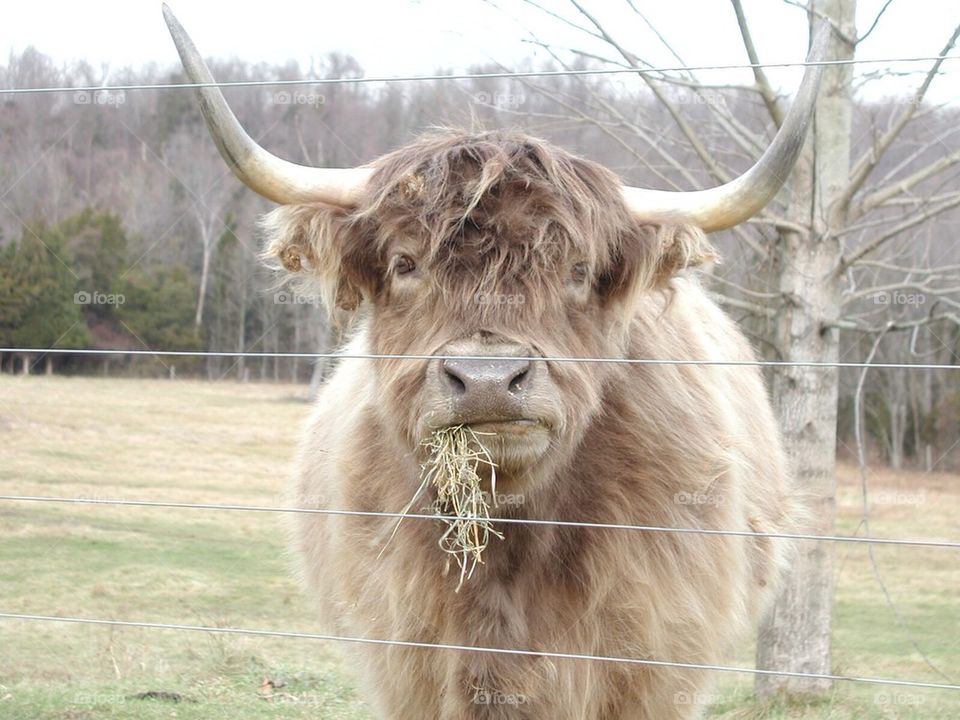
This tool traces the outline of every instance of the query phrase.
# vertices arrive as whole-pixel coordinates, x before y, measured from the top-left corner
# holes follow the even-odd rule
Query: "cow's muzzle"
[[[469,425],[475,429],[505,434],[522,433],[540,424],[540,419],[534,416],[529,402],[537,393],[546,367],[543,362],[533,358],[533,352],[530,348],[512,344],[485,344],[479,347],[474,343],[451,343],[440,354],[444,356],[431,363],[432,384],[441,406],[446,406],[451,423]]]

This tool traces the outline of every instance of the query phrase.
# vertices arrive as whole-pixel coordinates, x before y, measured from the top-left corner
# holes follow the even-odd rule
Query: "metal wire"
[[[1,88],[0,94],[52,93],[67,92],[114,92],[134,90],[176,89],[210,87],[232,87],[310,85],[361,83],[382,83],[428,81],[569,76],[631,74],[640,75],[698,71],[843,65],[866,64],[902,63],[955,60],[960,58],[954,55],[926,56],[894,58],[844,59],[792,62],[681,66],[650,68],[613,68],[537,71],[511,71],[480,73],[469,73],[347,78],[343,77],[315,79],[229,81],[225,82],[195,83],[133,84],[108,86]]]
[[[960,549],[960,541],[904,539],[877,537],[864,537],[845,535],[825,535],[794,533],[774,533],[739,530],[733,530],[570,521],[563,520],[490,517],[489,521],[493,523],[524,525],[537,525],[687,534],[825,541],[956,549]],[[444,519],[439,515],[382,511],[367,511],[321,508],[295,508],[233,504],[172,502],[168,501],[130,500],[110,498],[0,495],[0,500],[13,501],[176,508],[261,512],[296,513],[344,516],[428,520]]]
[[[27,621],[60,622],[79,624],[307,639],[376,645],[590,661],[836,681],[930,689],[960,690],[960,685],[907,680],[758,669],[637,658],[371,638],[275,630],[250,629],[0,612],[0,618]],[[102,86],[3,88],[0,94],[36,94],[181,89],[208,87],[254,87],[377,83],[631,74],[646,75],[672,72],[891,63],[957,60],[960,56],[940,55],[923,57],[664,67],[445,74],[377,77],[239,81],[203,83],[137,84]],[[960,542],[906,539],[723,530],[509,518],[491,518],[492,523],[544,525],[639,531],[827,541],[960,549]],[[436,515],[328,509],[287,508],[248,505],[32,496],[0,495],[0,500],[38,502],[291,513],[434,520]],[[502,356],[458,356],[328,353],[221,352],[31,348],[0,348],[1,353],[218,357],[398,359],[472,359],[495,360]],[[942,364],[775,361],[669,360],[589,357],[538,357],[529,359],[556,362],[576,362],[645,365],[690,365],[863,368],[960,370],[960,364]]]
[[[627,657],[465,645],[371,638],[288,631],[236,628],[227,628],[180,624],[113,620],[0,612],[0,618],[31,621],[42,621],[155,629],[182,630],[226,634],[238,634],[271,637],[293,638],[427,649],[436,649],[471,652],[607,662],[626,664],[777,676],[854,682],[931,689],[960,690],[960,685],[895,679],[784,671],[695,663],[689,663]]]
[[[651,365],[759,366],[764,367],[817,367],[895,369],[960,370],[960,364],[888,363],[758,360],[645,359],[637,358],[548,356],[454,355],[320,352],[251,352],[229,351],[192,351],[101,349],[31,348],[0,347],[0,353],[159,356],[210,357],[299,358],[364,359],[394,360],[399,359],[434,360],[524,360],[559,362],[579,362],[605,364]]]

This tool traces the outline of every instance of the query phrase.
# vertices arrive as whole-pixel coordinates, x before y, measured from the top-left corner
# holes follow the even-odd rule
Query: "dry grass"
[[[403,513],[408,513],[427,487],[433,487],[437,496],[429,509],[443,521],[446,527],[438,542],[440,549],[455,560],[460,570],[458,584],[455,591],[458,592],[464,581],[471,578],[478,564],[483,562],[482,556],[492,537],[503,538],[490,521],[490,497],[496,504],[496,466],[479,436],[488,433],[478,433],[466,426],[460,425],[436,430],[424,444],[429,452],[428,458],[421,468],[422,482]],[[482,473],[489,475],[489,491],[484,491]]]
[[[0,483],[3,493],[270,505],[283,505],[295,443],[308,410],[301,387],[177,381],[0,376]],[[281,514],[105,506],[55,506],[0,501],[0,610],[15,612],[318,632],[312,609],[293,579],[285,554],[285,518]],[[261,638],[0,620],[0,719],[57,720],[74,717],[116,720],[158,720],[175,714],[181,720],[247,720],[273,718],[368,720],[372,716],[341,667],[331,644],[307,640]],[[834,635],[834,670],[842,674],[939,681],[910,642],[881,593],[863,546],[836,545]],[[956,682],[960,673],[960,553],[936,548],[878,547],[875,554],[895,605],[923,651]],[[960,717],[960,693],[840,683],[826,701],[757,705],[750,696],[750,674],[719,676],[708,717],[814,720],[953,720]],[[885,537],[960,538],[960,478],[955,474],[871,469],[871,531]],[[857,468],[839,467],[838,533],[854,533],[861,517]],[[178,704],[129,698],[150,691],[171,691],[200,702]],[[736,655],[737,665],[752,667],[753,647],[745,642]],[[286,683],[272,698],[262,693],[266,678]]]

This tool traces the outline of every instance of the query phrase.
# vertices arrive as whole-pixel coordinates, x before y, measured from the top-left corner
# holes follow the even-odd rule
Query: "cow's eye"
[[[402,254],[395,257],[393,264],[394,272],[400,276],[409,274],[416,270],[416,262],[410,257]]]
[[[581,284],[587,279],[589,269],[587,262],[579,262],[574,265],[571,271],[571,279],[574,283]]]

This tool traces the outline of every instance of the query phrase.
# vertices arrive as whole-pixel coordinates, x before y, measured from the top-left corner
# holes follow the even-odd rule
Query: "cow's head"
[[[487,434],[493,457],[504,469],[537,463],[550,447],[566,447],[597,408],[607,367],[542,358],[620,356],[631,309],[648,291],[663,287],[676,272],[711,255],[702,231],[689,225],[658,226],[637,221],[622,198],[619,180],[601,166],[519,133],[470,134],[452,131],[432,134],[375,162],[356,206],[346,209],[314,204],[290,204],[277,209],[265,218],[270,254],[289,270],[314,278],[329,307],[367,310],[371,352],[382,355],[413,355],[421,358],[376,361],[386,416],[401,427],[404,440],[414,448],[435,429],[463,424]]]
[[[713,255],[703,232],[729,227],[755,214],[780,189],[802,145],[819,78],[819,67],[811,66],[776,139],[753,168],[729,183],[709,190],[684,193],[628,188],[603,167],[523,134],[506,132],[471,134],[451,131],[432,134],[361,169],[308,168],[281,160],[254,143],[239,125],[216,86],[198,87],[202,109],[221,154],[241,180],[257,192],[283,205],[265,218],[270,253],[289,271],[313,279],[331,309],[366,310],[371,353],[415,358],[376,360],[382,407],[412,450],[436,429],[463,424],[490,435],[489,450],[508,475],[544,465],[550,448],[571,448],[599,407],[604,385],[615,370],[609,365],[558,361],[552,358],[615,357],[623,354],[627,328],[637,306],[667,285],[676,273]],[[198,83],[214,82],[195,48],[168,9],[164,12],[187,72]],[[820,55],[827,35],[821,31],[814,54]]]

